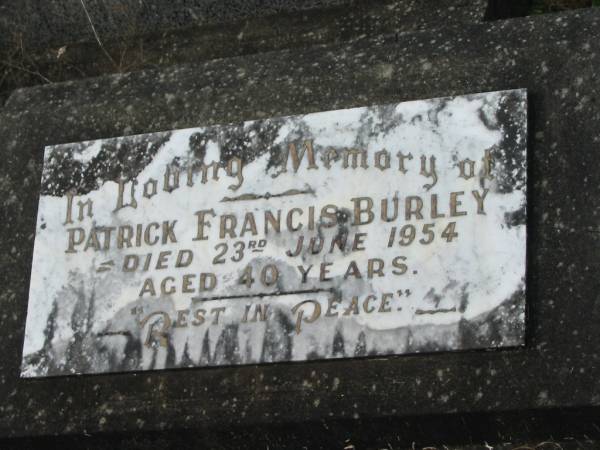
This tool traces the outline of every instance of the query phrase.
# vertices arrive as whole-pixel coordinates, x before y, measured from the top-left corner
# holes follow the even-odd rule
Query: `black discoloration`
[[[469,303],[469,294],[467,290],[469,283],[465,283],[461,288],[460,302],[459,305],[458,310],[460,313],[464,313]]]
[[[290,320],[287,315],[276,309],[274,313],[273,320],[268,322],[266,330],[264,335],[261,353],[261,361],[273,362],[283,360],[290,360],[293,348],[293,341],[294,325]]]
[[[431,288],[427,293],[424,298],[424,300],[426,300],[432,303],[437,308],[443,297],[441,294],[436,293],[434,288]]]
[[[41,195],[63,196],[70,191],[78,195],[83,195],[98,189],[103,182],[124,179],[133,179],[139,174],[170,137],[171,132],[167,132],[108,139],[103,141],[101,149],[95,157],[88,163],[84,164],[72,156],[82,152],[90,147],[92,143],[63,144],[53,147],[49,158],[45,161],[42,179]]]
[[[498,130],[498,124],[492,122],[488,116],[484,111],[484,107],[483,106],[479,108],[478,113],[479,118],[484,125],[488,130],[494,131]]]
[[[193,134],[190,138],[189,142],[193,157],[202,162],[208,163],[211,161],[204,161],[207,144],[212,141],[218,145],[220,152],[220,162],[224,165],[233,157],[239,157],[244,164],[248,164],[264,153],[274,151],[274,142],[284,121],[282,117],[266,120],[259,120],[246,123],[232,124],[220,126],[208,127],[199,132]]]
[[[392,104],[368,107],[365,112],[361,115],[360,124],[354,144],[355,148],[366,148],[369,142],[376,136],[387,135],[389,131],[404,123],[405,119],[401,113],[396,112],[396,105]]]
[[[345,343],[344,338],[338,326],[335,331],[332,346],[332,352],[331,352],[334,357],[346,357],[345,347]]]
[[[367,352],[366,336],[363,330],[359,334],[356,345],[354,351],[354,356],[357,357],[361,357],[366,356]]]
[[[501,98],[500,107],[497,111],[497,119],[502,135],[500,144],[491,148],[491,154],[495,168],[493,172],[497,191],[501,193],[510,193],[516,190],[525,190],[527,179],[526,172],[527,168],[523,163],[523,156],[527,147],[526,108],[526,101],[525,94],[519,91],[512,91]]]
[[[526,225],[527,219],[527,209],[524,204],[522,207],[512,212],[505,214],[504,220],[506,225],[510,228],[519,226]]]
[[[449,103],[453,99],[447,98],[440,98],[435,101],[436,105],[428,113],[428,121],[437,127],[440,125],[439,119],[439,115],[446,109]]]
[[[220,365],[239,364],[241,360],[239,341],[238,336],[239,328],[239,324],[229,324],[224,327],[217,341],[215,351],[214,359],[215,363]],[[180,364],[174,364],[170,367],[176,367]]]
[[[523,300],[525,296],[524,286],[520,286],[522,287],[516,291],[500,305],[490,312],[470,320],[461,319],[459,326],[461,344],[468,346],[476,346],[483,342],[492,342],[512,346],[522,345],[524,339],[525,329],[524,323],[521,319],[525,313],[525,304]]]

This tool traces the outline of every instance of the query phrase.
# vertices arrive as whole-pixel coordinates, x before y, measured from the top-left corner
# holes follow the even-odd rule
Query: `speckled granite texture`
[[[199,0],[173,2],[156,0],[140,2],[136,0],[85,1],[98,36],[97,40],[79,0],[54,0],[50,2],[0,0],[0,57],[4,63],[0,69],[0,104],[15,88],[97,76],[109,73],[121,73],[185,63],[196,63],[205,60],[348,41],[379,35],[398,35],[402,33],[435,28],[451,24],[481,22],[486,14],[487,0],[343,0],[315,2],[226,0],[222,2]],[[220,23],[215,22],[216,18],[208,14],[216,8],[221,12]],[[245,7],[226,9],[229,4]]]
[[[236,22],[266,17],[276,14],[299,15],[312,11],[320,14],[334,11],[340,16],[358,7],[371,9],[384,22],[395,16],[412,19],[401,21],[401,27],[418,28],[435,21],[440,22],[440,18],[447,22],[470,22],[483,20],[488,1],[482,0],[381,0],[163,0],[71,0],[47,0],[43,2],[36,0],[0,0],[0,48],[13,40],[14,34],[19,33],[26,47],[60,46],[80,41],[96,41],[89,21],[91,21],[99,38],[106,41],[120,37],[172,30],[195,26],[220,26],[226,28]],[[251,23],[248,31],[253,32]]]
[[[1,306],[0,329],[4,351],[0,363],[0,433],[6,436],[188,428],[233,430],[237,426],[255,427],[352,419],[368,424],[370,419],[413,415],[497,412],[517,409],[578,407],[600,405],[598,375],[600,330],[599,241],[600,188],[597,179],[600,126],[598,67],[600,63],[600,10],[583,11],[485,24],[465,25],[401,36],[366,37],[351,43],[254,55],[15,91],[0,114],[2,226],[0,245]],[[527,282],[529,311],[526,348],[518,350],[454,353],[346,361],[320,362],[119,375],[21,380],[19,376],[43,145],[316,111],[513,88],[528,88],[530,105],[528,256]]]

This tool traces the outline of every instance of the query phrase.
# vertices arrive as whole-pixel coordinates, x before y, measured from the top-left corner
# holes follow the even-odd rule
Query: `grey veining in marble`
[[[525,342],[526,145],[527,101],[524,89],[349,109],[52,146],[46,149],[21,374],[26,377],[359,357],[436,351],[519,346]]]

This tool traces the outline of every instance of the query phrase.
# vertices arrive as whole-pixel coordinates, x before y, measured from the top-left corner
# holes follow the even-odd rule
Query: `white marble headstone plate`
[[[312,360],[519,346],[524,344],[525,312],[527,91],[511,90],[349,109],[52,146],[46,147],[37,224],[21,375],[31,377]]]

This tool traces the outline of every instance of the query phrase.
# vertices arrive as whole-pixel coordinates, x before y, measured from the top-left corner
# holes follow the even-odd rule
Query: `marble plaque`
[[[32,377],[313,360],[521,346],[524,342],[525,310],[527,91],[513,90],[365,107],[51,146],[45,151],[22,363],[22,377]]]

